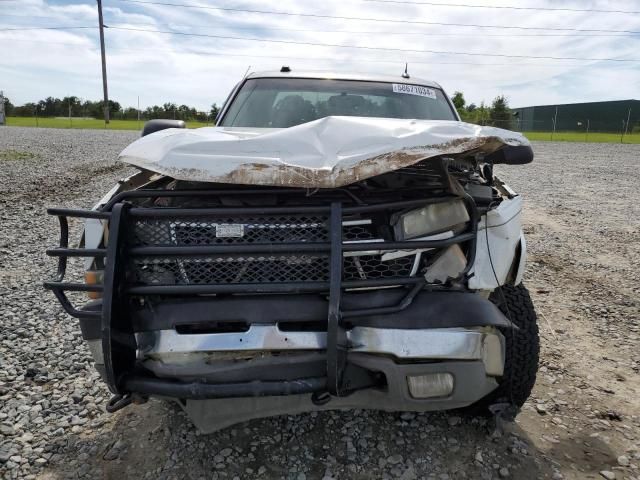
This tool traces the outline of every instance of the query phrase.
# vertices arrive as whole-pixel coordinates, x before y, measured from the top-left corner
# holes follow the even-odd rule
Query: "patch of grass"
[[[13,150],[5,150],[0,152],[0,161],[28,160],[36,158],[35,154],[28,152]]]
[[[97,119],[88,119],[72,118],[71,120],[63,118],[42,118],[28,117],[7,117],[7,125],[12,126],[57,128],[127,130],[141,130],[145,121],[129,120],[111,120],[109,124],[105,126],[104,121]],[[587,135],[583,132],[558,132],[553,135],[553,141],[600,143],[621,143],[620,134],[610,133],[600,133],[594,132]],[[539,141],[551,141],[552,132],[523,132],[528,139]],[[634,132],[624,136],[623,143],[640,144],[640,133]],[[201,122],[191,121],[186,123],[188,128],[196,128],[213,125]]]
[[[111,120],[109,124],[105,125],[104,121],[99,119],[73,118],[70,120],[66,118],[53,118],[17,117],[7,117],[7,126],[34,127],[72,129],[97,129],[120,130],[141,130],[145,121],[129,120]],[[186,123],[188,128],[197,128],[211,125],[206,123],[191,121]]]
[[[609,133],[590,132],[588,135],[583,132],[556,132],[553,136],[553,141],[579,142],[596,143],[613,143],[640,144],[640,133],[633,133],[625,135],[621,143],[621,134]],[[530,140],[543,141],[552,141],[552,132],[523,132],[526,137]]]

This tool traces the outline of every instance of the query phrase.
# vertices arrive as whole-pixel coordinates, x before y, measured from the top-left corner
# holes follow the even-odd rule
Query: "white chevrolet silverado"
[[[59,218],[62,231],[60,246],[47,251],[59,260],[57,277],[46,284],[69,314],[76,316],[102,377],[114,395],[106,407],[110,412],[153,397],[176,400],[205,433],[251,418],[324,409],[365,408],[393,411],[423,411],[462,408],[513,417],[532,391],[538,364],[539,339],[534,308],[522,280],[527,249],[521,228],[522,198],[493,175],[494,164],[526,164],[534,159],[529,142],[519,133],[461,122],[449,98],[438,84],[418,78],[307,73],[283,71],[247,75],[231,92],[214,127],[189,130],[177,121],[148,121],[142,137],[124,150],[119,159],[140,169],[138,173],[121,181],[91,210],[49,209]],[[67,258],[84,257],[85,283],[65,281]],[[84,219],[84,231],[77,248],[69,247],[69,217]],[[91,298],[81,307],[70,300],[78,290]]]

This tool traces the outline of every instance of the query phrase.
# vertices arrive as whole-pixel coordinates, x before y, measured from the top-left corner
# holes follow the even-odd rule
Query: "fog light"
[[[428,398],[444,397],[449,395],[453,392],[454,384],[454,378],[452,374],[448,373],[436,373],[430,374],[406,377],[410,393],[412,397],[421,399]]]

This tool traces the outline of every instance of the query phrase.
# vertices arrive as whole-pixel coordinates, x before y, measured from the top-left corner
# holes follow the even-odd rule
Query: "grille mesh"
[[[368,240],[376,239],[375,228],[373,225],[368,224],[364,225],[343,225],[343,238],[345,241]]]
[[[326,255],[306,255],[240,256],[186,258],[150,257],[133,260],[132,268],[132,282],[155,285],[196,284],[196,285],[213,284],[281,283],[290,282],[323,282],[329,279],[329,261]]]
[[[329,254],[319,253],[235,254],[232,248],[229,254],[213,254],[209,256],[162,256],[134,257],[128,261],[127,282],[139,285],[182,285],[282,283],[297,282],[329,282]],[[128,242],[130,246],[198,246],[294,243],[329,242],[328,217],[320,215],[290,215],[266,216],[231,216],[136,220],[128,230]],[[383,262],[380,255],[364,255],[357,257],[344,257],[343,280],[363,280],[408,277],[412,272],[415,256],[408,256]],[[375,226],[369,223],[355,224],[351,222],[343,226],[343,241],[356,241],[380,239]],[[217,236],[229,234],[229,227],[241,230],[242,236]]]
[[[172,245],[187,246],[197,246],[231,244],[256,244],[294,242],[322,242],[328,240],[327,218],[322,216],[304,215],[289,215],[285,216],[269,216],[202,218],[138,221],[134,225],[129,240],[132,246],[168,246]],[[243,229],[242,237],[221,236],[221,230],[226,226],[236,226]]]
[[[410,276],[415,260],[415,255],[403,257],[383,262],[379,255],[363,255],[365,256],[350,257],[344,258],[343,271],[343,280],[350,280],[386,279],[391,278],[406,277]]]

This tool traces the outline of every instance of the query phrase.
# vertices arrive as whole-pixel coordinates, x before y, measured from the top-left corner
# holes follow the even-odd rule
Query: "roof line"
[[[291,72],[284,73],[279,71],[259,71],[250,73],[246,78],[287,78],[310,79],[318,79],[356,81],[382,82],[386,83],[391,82],[411,84],[422,84],[426,86],[442,89],[441,85],[436,81],[418,77],[403,78],[401,74],[395,75],[391,73],[371,73],[330,71],[322,70],[301,70],[297,71],[292,68]]]
[[[514,107],[510,110],[519,110],[529,108],[545,107],[562,106],[585,105],[589,104],[602,103],[625,102],[640,102],[640,99],[622,99],[618,100],[605,100],[586,102],[580,102],[557,104],[533,105],[521,107]]]

